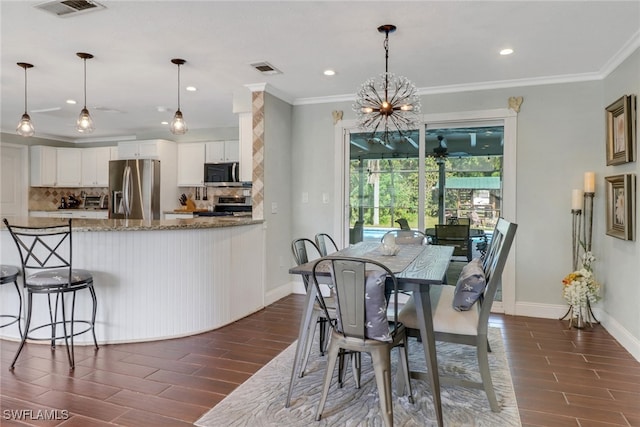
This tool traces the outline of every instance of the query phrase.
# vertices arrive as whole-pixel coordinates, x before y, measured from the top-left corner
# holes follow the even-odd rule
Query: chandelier
[[[398,131],[401,137],[406,131],[417,128],[421,104],[415,87],[407,78],[388,73],[389,48],[388,44],[389,34],[396,30],[396,26],[388,24],[378,27],[378,31],[385,34],[385,39],[383,44],[385,51],[385,72],[377,78],[371,78],[364,82],[356,95],[356,99],[353,108],[357,116],[358,125],[361,129],[371,131],[372,137],[377,132],[383,132],[385,142],[389,142],[389,132]]]

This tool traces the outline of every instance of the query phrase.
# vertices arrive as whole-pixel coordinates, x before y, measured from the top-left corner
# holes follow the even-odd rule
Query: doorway
[[[406,219],[411,228],[423,231],[452,217],[468,216],[478,228],[486,229],[489,235],[499,216],[515,221],[515,179],[516,113],[511,110],[502,109],[474,112],[431,115],[424,115],[424,126],[411,132],[390,134],[387,138],[361,131],[355,127],[355,121],[344,121],[341,146],[344,158],[343,167],[336,176],[343,176],[343,207],[342,218],[343,244],[352,244],[362,240],[376,241],[387,229],[400,228],[398,219]],[[503,273],[502,302],[496,301],[494,310],[509,313],[515,312],[515,245]]]
[[[11,220],[17,217],[27,216],[28,212],[27,204],[28,184],[28,147],[18,145],[2,143],[0,146],[0,186],[0,218],[6,218]]]

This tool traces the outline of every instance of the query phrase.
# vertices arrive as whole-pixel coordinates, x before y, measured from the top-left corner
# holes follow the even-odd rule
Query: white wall
[[[624,167],[605,167],[605,138],[604,107],[623,94],[640,92],[640,63],[638,51],[606,80],[422,96],[422,109],[425,114],[484,110],[507,107],[509,96],[523,96],[524,100],[518,118],[517,165],[517,213],[516,308],[517,314],[557,318],[567,310],[561,295],[561,279],[571,270],[571,189],[583,187],[583,173],[594,170],[597,176],[594,215],[593,251],[597,258],[596,277],[604,283],[604,299],[598,306],[604,325],[618,328],[617,339],[628,334],[628,343],[622,343],[640,358],[640,323],[637,305],[640,301],[638,281],[638,242],[621,242],[605,235],[604,196],[604,175],[638,169],[637,163]],[[320,231],[334,232],[340,228],[336,222],[333,168],[334,162],[334,128],[330,111],[344,110],[344,119],[355,118],[349,102],[330,104],[302,105],[294,106],[292,136],[292,190],[293,235],[309,237]],[[322,204],[321,196],[324,191],[331,194],[330,204]],[[309,203],[302,203],[302,192],[309,193]],[[612,254],[616,261],[611,263]]]

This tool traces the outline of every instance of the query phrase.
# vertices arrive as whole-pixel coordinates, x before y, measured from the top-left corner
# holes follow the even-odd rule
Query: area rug
[[[369,356],[363,355],[361,389],[356,389],[349,373],[342,389],[337,388],[337,367],[321,421],[315,421],[315,414],[321,391],[321,385],[327,357],[320,357],[315,344],[304,378],[297,378],[289,408],[284,407],[295,349],[295,342],[197,421],[194,425],[207,427],[232,426],[306,426],[310,427],[341,426],[380,426],[384,424],[380,415],[378,395]],[[498,414],[491,411],[484,391],[457,386],[441,385],[442,406],[445,426],[521,426],[515,395],[499,328],[490,328],[489,339],[492,351],[489,357],[494,386],[501,409]],[[420,427],[437,425],[430,387],[426,381],[412,379],[414,403],[410,403],[406,396],[397,396],[394,390],[394,425],[401,427]],[[470,380],[479,381],[476,353],[473,347],[437,342],[440,375],[459,376]],[[410,368],[426,367],[421,343],[411,339],[409,347],[410,355]],[[396,371],[397,351],[393,350],[393,376]]]

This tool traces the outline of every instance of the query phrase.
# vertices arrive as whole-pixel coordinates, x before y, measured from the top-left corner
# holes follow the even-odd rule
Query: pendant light
[[[378,131],[383,133],[384,143],[389,143],[389,133],[397,131],[402,137],[405,132],[416,128],[420,120],[419,115],[421,107],[420,100],[415,87],[407,78],[389,73],[389,34],[397,30],[395,25],[388,24],[378,27],[378,32],[386,34],[383,45],[385,52],[385,72],[376,79],[372,78],[363,83],[356,95],[356,99],[353,108],[357,116],[358,126],[362,129],[371,131],[372,139]]]
[[[183,59],[176,58],[171,60],[173,64],[177,65],[178,69],[178,93],[177,97],[178,103],[178,108],[171,123],[170,128],[171,133],[177,135],[181,135],[186,133],[188,129],[183,117],[182,113],[180,109],[180,66],[187,62]]]
[[[86,60],[93,58],[93,55],[88,53],[78,52],[76,55],[82,59],[84,64],[84,106],[79,116],[76,124],[76,128],[78,132],[85,133],[92,133],[94,130],[94,124],[92,119],[86,106]]]
[[[25,79],[24,77],[25,85],[25,94],[24,98],[25,110],[17,127],[16,132],[20,135],[24,137],[28,137],[34,135],[34,127],[32,123],[29,115],[27,112],[27,69],[33,67],[33,65],[28,63],[19,62],[17,65],[24,69]]]

